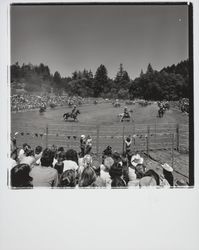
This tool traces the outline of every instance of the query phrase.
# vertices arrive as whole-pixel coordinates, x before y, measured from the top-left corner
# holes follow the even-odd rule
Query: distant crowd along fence
[[[181,124],[130,124],[125,123],[114,126],[98,126],[90,124],[84,125],[79,125],[78,123],[52,124],[42,124],[35,126],[29,123],[24,123],[19,127],[13,124],[11,128],[11,136],[15,136],[19,148],[25,142],[29,144],[33,147],[40,145],[43,147],[49,147],[53,145],[62,146],[66,149],[72,148],[78,151],[80,150],[80,137],[82,134],[92,136],[92,152],[99,156],[105,148],[109,145],[116,151],[121,152],[125,150],[124,139],[125,137],[130,135],[132,138],[132,143],[131,148],[134,152],[138,151],[148,153],[155,150],[175,150],[189,152],[189,126]]]

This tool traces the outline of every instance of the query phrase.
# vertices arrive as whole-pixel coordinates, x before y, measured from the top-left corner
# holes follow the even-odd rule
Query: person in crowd
[[[110,187],[111,185],[111,178],[109,172],[109,171],[111,167],[114,163],[114,161],[112,157],[106,157],[104,161],[104,164],[101,164],[100,168],[101,172],[100,170],[101,176],[100,174],[101,178],[105,181],[107,187]]]
[[[63,160],[64,162],[65,157],[65,153],[60,151],[58,151],[59,153],[57,155],[57,161],[55,165],[54,166],[54,167],[57,171],[59,176],[63,173],[64,165]]]
[[[32,187],[31,180],[32,182],[32,177],[30,177],[30,170],[31,170],[29,165],[27,164],[19,164],[17,165],[11,169],[11,187],[16,188],[28,188]]]
[[[88,167],[84,168],[84,169],[81,175],[79,182],[79,187],[87,187],[92,186],[92,185],[96,180],[96,174],[93,168],[91,167]]]
[[[126,183],[125,182],[121,177],[116,177],[118,178],[114,178],[111,183],[111,187],[114,188],[122,188],[126,187]]]
[[[86,142],[85,147],[86,145],[85,150],[85,154],[90,154],[92,147],[92,139],[90,135],[88,135],[86,139]]]
[[[78,156],[76,151],[72,149],[69,149],[65,154],[65,160],[63,161],[64,165],[63,172],[69,169],[72,169],[77,170],[78,168]]]
[[[132,139],[130,135],[129,136],[124,138],[125,148],[125,154],[128,159],[128,162],[130,162],[131,156],[131,149]]]
[[[139,186],[140,188],[145,187],[154,186],[152,187],[157,186],[157,184],[155,178],[152,176],[145,176],[141,178],[139,182]]]
[[[156,186],[159,186],[160,184],[160,178],[158,174],[152,169],[150,169],[144,173],[145,178],[147,176],[153,177],[156,183]]]
[[[86,144],[86,136],[85,135],[81,135],[80,140],[80,148],[81,152],[80,153],[80,157],[83,158],[85,154]]]
[[[30,175],[33,179],[32,183],[34,188],[39,186],[42,187],[57,187],[58,185],[58,174],[57,170],[52,167],[54,157],[54,153],[51,149],[47,148],[43,151],[40,161],[41,163],[41,165],[33,167],[30,173]]]
[[[169,164],[165,163],[162,165],[161,165],[163,169],[163,175],[164,177],[168,182],[171,187],[174,186],[174,178],[172,173],[173,171],[173,169]]]
[[[67,187],[74,188],[76,185],[76,171],[74,169],[71,169],[67,170],[61,174],[60,181],[60,187]]]
[[[142,165],[144,163],[144,159],[137,153],[131,157],[131,164],[133,168],[134,166],[134,168],[138,165]]]
[[[100,165],[99,161],[96,160],[92,162],[92,167],[94,170],[96,175],[96,179],[91,186],[94,187],[106,187],[106,183],[104,179],[101,178],[101,172]]]
[[[22,147],[19,151],[18,157],[19,163],[21,161],[24,156],[25,158],[25,152],[26,148],[30,148],[30,146],[26,143],[25,142],[22,146]]]
[[[122,166],[123,164],[123,159],[119,153],[115,151],[112,156],[112,157],[114,161],[114,163],[119,164]]]
[[[104,151],[102,153],[102,164],[104,164],[104,159],[107,157],[111,157],[112,155],[112,147],[108,145]]]
[[[10,165],[9,166],[11,170],[14,166],[18,165],[17,164],[17,159],[18,161],[17,156],[17,148],[15,149],[11,152],[10,159]]]
[[[24,150],[24,156],[21,160],[20,163],[23,164],[21,163],[28,164],[31,168],[35,163],[36,161],[34,155],[34,150],[32,150],[30,146],[26,146]]]
[[[37,164],[39,159],[40,161],[40,159],[42,155],[42,149],[43,151],[42,146],[36,146],[34,154],[35,160]]]

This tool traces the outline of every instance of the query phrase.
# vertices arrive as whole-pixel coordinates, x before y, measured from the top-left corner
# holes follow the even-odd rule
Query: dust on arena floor
[[[188,178],[189,164],[189,156],[188,152],[189,146],[189,116],[175,109],[168,110],[162,118],[157,117],[158,107],[155,102],[150,105],[144,107],[136,103],[128,106],[128,109],[132,109],[130,122],[120,122],[120,117],[117,115],[122,113],[126,103],[121,103],[121,107],[116,108],[110,103],[89,104],[78,107],[80,111],[77,122],[63,120],[63,114],[72,110],[68,107],[57,107],[53,109],[48,108],[46,112],[40,114],[38,110],[16,113],[12,113],[11,118],[11,136],[17,133],[16,137],[18,146],[21,146],[25,141],[32,146],[41,145],[44,147],[53,145],[64,146],[65,149],[72,148],[79,150],[79,138],[81,134],[91,135],[93,142],[92,152],[99,157],[107,145],[112,146],[113,150],[121,152],[124,150],[123,137],[129,135],[133,136],[132,151],[134,152],[138,151],[143,154],[149,163],[153,161],[159,164],[163,162],[167,162],[174,166],[177,174],[181,174],[183,178]]]

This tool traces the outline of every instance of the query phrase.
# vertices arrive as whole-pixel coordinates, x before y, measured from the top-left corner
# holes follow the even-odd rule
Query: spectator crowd
[[[84,100],[81,97],[77,96],[67,97],[69,96],[51,95],[46,95],[48,94],[42,95],[34,95],[28,94],[24,93],[26,94],[20,94],[12,95],[11,98],[11,111],[22,111],[36,109],[40,108],[42,106],[49,107],[62,106],[67,105],[71,103],[73,106],[73,104],[80,105],[82,104]]]
[[[110,146],[105,147],[100,160],[92,152],[92,138],[89,136],[82,135],[80,139],[80,152],[78,152],[73,149],[68,149],[67,151],[62,147],[57,148],[54,144],[51,148],[44,149],[40,146],[36,146],[35,148],[31,148],[27,143],[24,143],[22,149],[17,147],[16,139],[12,139],[9,172],[9,185],[13,188],[31,188],[35,187],[62,188],[122,188],[135,187],[139,188],[152,186],[159,187],[185,186],[188,184],[181,180],[174,184],[173,168],[166,163],[161,165],[162,169],[162,174],[158,173],[146,165],[143,157],[137,152],[134,155],[130,150],[130,144],[132,139],[129,137],[125,138],[125,152],[121,154],[118,152],[114,152]]]

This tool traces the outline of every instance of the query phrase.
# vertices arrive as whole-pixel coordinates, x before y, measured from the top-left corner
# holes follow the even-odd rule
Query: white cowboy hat
[[[139,164],[143,164],[144,159],[138,154],[134,155],[131,157],[131,164],[135,167]]]
[[[104,160],[104,164],[107,168],[111,169],[110,168],[114,163],[114,161],[112,157],[106,157]]]
[[[87,137],[85,135],[81,135],[82,140],[83,139]]]
[[[161,165],[163,169],[164,169],[169,172],[173,172],[173,168],[168,164],[166,163],[162,165]]]

